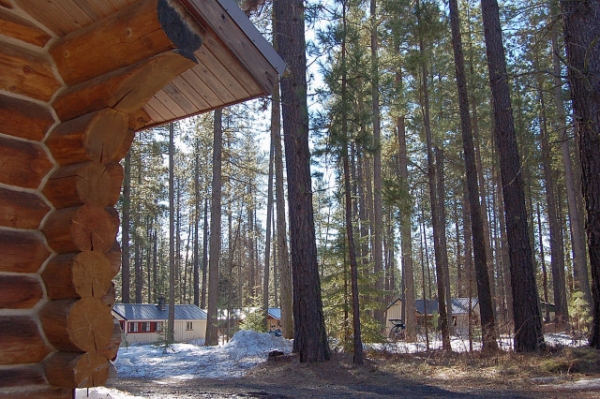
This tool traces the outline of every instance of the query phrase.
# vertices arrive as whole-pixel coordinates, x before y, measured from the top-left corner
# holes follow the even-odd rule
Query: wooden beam
[[[0,229],[0,260],[0,272],[27,273],[36,273],[49,256],[50,252],[44,243],[42,235],[36,232],[28,231],[8,231]]]
[[[0,137],[0,182],[6,184],[20,187],[33,189],[38,188],[42,180],[53,167],[52,163],[43,149],[39,144],[12,139],[5,137]]]
[[[103,356],[95,352],[82,353],[72,352],[57,352],[44,362],[44,367],[48,381],[55,386],[69,388],[84,388],[104,385],[108,378],[109,374],[109,361]]]
[[[119,241],[115,240],[109,251],[106,254],[110,262],[113,273],[115,276],[121,270],[122,260],[122,253]]]
[[[41,141],[44,137],[50,127],[54,124],[55,120],[51,113],[50,107],[8,96],[0,94],[0,133],[30,140]]]
[[[106,164],[95,162],[87,162],[67,166],[57,169],[50,177],[42,191],[45,196],[57,209],[86,204],[103,207],[116,205],[120,195],[122,181],[124,177],[123,168],[117,161]]]
[[[77,300],[54,300],[49,302],[41,309],[39,314],[46,337],[56,349],[64,351],[94,351],[98,348],[105,348],[109,343],[112,336],[113,328],[112,316],[109,308],[99,299],[90,297]]]
[[[18,191],[0,187],[0,226],[25,229],[37,229],[43,218],[51,209],[42,198],[35,194],[26,192]]]
[[[88,113],[58,125],[50,134],[45,143],[52,153],[54,158],[61,166],[93,161],[106,164],[115,161],[120,161],[126,154],[130,147],[135,133],[128,128],[129,120],[129,114],[109,108],[105,108]]]
[[[29,21],[0,7],[0,34],[20,40],[39,47],[44,47],[47,42],[51,39],[50,35]]]
[[[4,42],[0,42],[0,89],[10,92],[19,94],[43,101],[49,101],[57,90],[63,86],[55,76],[48,56],[9,44]]]
[[[56,210],[50,214],[43,227],[42,231],[46,237],[49,247],[58,253],[68,253],[80,251],[97,251],[105,253],[112,247],[119,228],[119,217],[117,211],[111,207],[104,208],[96,206],[82,205],[84,206]]]
[[[5,388],[17,387],[23,385],[27,386],[36,385],[41,385],[45,384],[45,378],[42,372],[42,369],[36,366],[20,366],[18,367],[9,367],[0,369],[0,389]]]
[[[116,359],[118,351],[121,341],[122,333],[119,321],[113,318],[113,331],[112,336],[107,346],[98,350],[98,353],[105,357],[107,359],[113,361]]]
[[[65,388],[55,387],[48,385],[43,386],[26,387],[21,390],[13,390],[6,392],[0,391],[0,399],[29,399],[33,398],[54,399],[73,399],[74,395],[74,390],[70,388]]]
[[[35,321],[30,316],[0,316],[0,365],[9,365],[39,363],[47,356],[53,350],[47,346],[41,334]]]
[[[132,65],[69,88],[59,94],[53,103],[54,108],[61,121],[68,121],[84,114],[106,108],[111,108],[129,114],[138,111],[159,90],[174,78],[186,70],[194,66],[195,62],[182,55],[176,50],[166,52]]]
[[[39,279],[24,275],[6,275],[0,278],[0,309],[29,309],[35,306],[43,297],[43,290],[41,285]]]
[[[125,67],[167,51],[177,49],[183,56],[195,61],[194,51],[200,47],[202,40],[198,28],[194,29],[167,0],[146,0],[136,2],[106,18],[65,36],[51,49],[50,53],[56,61],[57,67],[65,82],[69,85],[79,84],[120,68]]]
[[[111,263],[105,254],[95,251],[84,251],[79,253],[75,253],[58,255],[52,258],[42,273],[42,277],[46,286],[48,297],[52,299],[70,299],[92,297],[102,299],[108,292],[112,285],[111,279],[115,276]]]

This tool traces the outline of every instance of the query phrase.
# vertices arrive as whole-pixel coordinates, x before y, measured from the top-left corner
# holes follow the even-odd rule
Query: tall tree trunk
[[[379,94],[380,89],[379,82],[378,43],[377,0],[370,0],[371,48],[371,76],[373,131],[373,144],[374,148],[373,163],[373,205],[374,211],[373,246],[374,270],[376,279],[375,287],[378,296],[383,294],[384,287],[383,258],[382,248],[383,246],[383,222],[382,187],[381,164],[381,136]],[[374,316],[377,321],[383,325],[385,324],[385,304],[382,296],[375,309]]]
[[[350,176],[350,172],[348,151],[349,143],[348,120],[348,110],[350,105],[348,99],[347,86],[346,43],[347,34],[346,1],[342,2],[342,16],[343,32],[341,48],[341,63],[342,67],[341,88],[341,108],[342,106],[341,119],[342,128],[341,137],[341,154],[343,166],[345,199],[345,218],[346,236],[348,247],[348,252],[350,265],[352,301],[353,337],[353,363],[361,365],[364,363],[363,356],[363,349],[360,319],[360,310],[358,280],[358,268],[356,256],[356,248],[354,240],[352,191]],[[372,0],[371,7],[373,7],[374,0]]]
[[[405,311],[405,320],[406,330],[405,335],[407,342],[413,342],[417,340],[416,333],[415,301],[414,263],[412,253],[413,249],[412,230],[412,222],[413,208],[408,179],[408,160],[406,140],[406,128],[404,115],[396,119],[396,129],[398,141],[398,173],[401,179],[401,183],[408,199],[406,205],[405,203],[400,212],[401,245],[402,257],[403,283],[404,288],[403,292]]]
[[[141,201],[137,200],[135,207],[134,234],[133,233],[134,247],[134,268],[135,274],[134,278],[135,290],[135,303],[143,303],[143,284],[144,286],[143,267],[141,257],[141,247],[140,243],[141,239],[137,226],[142,224],[141,207]],[[142,164],[141,153],[138,153],[137,183],[140,188],[142,181]]]
[[[254,218],[252,202],[254,202],[252,198],[253,196],[252,185],[249,182],[248,189],[248,195],[249,201],[247,205],[247,220],[248,230],[246,235],[247,239],[246,241],[248,253],[249,269],[249,298],[253,303],[257,298],[257,266],[255,260],[254,240],[255,240]]]
[[[547,126],[545,104],[543,93],[541,75],[538,79],[538,98],[540,102],[541,109],[540,122],[540,139],[545,190],[546,192],[547,214],[549,226],[549,231],[551,262],[553,290],[555,309],[555,322],[559,324],[567,323],[569,318],[568,313],[568,307],[565,283],[565,261],[563,235],[560,221],[557,212],[558,208],[555,196],[556,190],[553,175],[550,143],[548,138],[549,132]]]
[[[330,354],[324,320],[317,255],[312,198],[312,189],[310,167],[310,152],[308,142],[308,119],[304,15],[304,0],[274,0],[274,7],[276,21],[274,34],[278,36],[279,51],[290,72],[281,79],[283,124],[288,180],[288,193],[290,220],[290,238],[292,262],[294,313],[294,351],[299,353],[300,362],[320,362],[329,360]]]
[[[289,260],[289,255],[287,241],[287,231],[285,213],[285,202],[284,179],[283,158],[281,142],[280,109],[279,84],[276,84],[273,94],[272,113],[273,111],[271,132],[275,158],[275,189],[277,232],[277,247],[279,271],[279,280],[281,311],[281,322],[283,330],[283,336],[287,339],[292,339],[294,335],[293,324],[292,295],[292,277]]]
[[[421,62],[422,96],[423,100],[422,109],[427,145],[427,158],[428,166],[427,171],[429,186],[429,195],[430,199],[435,247],[435,260],[437,277],[438,281],[437,288],[440,318],[440,323],[443,345],[444,350],[451,351],[447,308],[446,291],[444,282],[445,277],[441,249],[441,230],[439,214],[435,175],[436,171],[433,152],[433,139],[430,125],[428,83],[428,75],[423,38],[419,36],[419,50],[421,57]],[[417,0],[417,19],[420,26],[420,2]]]
[[[590,345],[600,350],[600,177],[600,117],[600,43],[597,36],[600,31],[600,0],[576,1],[561,0],[561,8],[563,13],[565,41],[567,50],[568,67],[573,106],[582,172],[582,188],[586,212],[586,229],[592,280],[592,310],[593,318]]]
[[[447,220],[445,208],[445,192],[444,159],[444,153],[442,149],[436,147],[434,151],[436,160],[436,172],[437,182],[436,187],[437,193],[436,195],[438,203],[437,207],[439,220],[438,225],[440,227],[439,236],[439,241],[441,261],[442,261],[441,266],[443,270],[443,280],[445,295],[446,295],[445,300],[447,312],[449,330],[451,330],[452,320],[452,301],[450,281],[450,274],[448,257],[447,240],[446,230]]]
[[[200,206],[200,155],[199,151],[200,143],[199,138],[197,138],[195,144],[194,184],[194,228],[193,251],[193,301],[196,306],[200,306],[200,275],[199,270],[200,266],[199,251],[199,242],[200,236],[199,232],[200,214],[201,209]]]
[[[219,293],[218,289],[219,285],[219,269],[221,246],[221,203],[222,177],[221,173],[222,167],[222,109],[216,109],[214,115],[213,164],[212,189],[211,207],[209,268],[207,321],[205,340],[205,345],[210,346],[218,345],[219,338],[218,333],[218,307]]]
[[[269,164],[268,181],[266,219],[265,246],[264,263],[263,286],[263,301],[264,321],[264,325],[267,325],[267,331],[271,330],[268,324],[269,296],[270,263],[271,247],[271,222],[273,202],[273,173],[274,143],[271,141],[269,156]],[[271,133],[271,140],[273,136]]]
[[[130,235],[130,219],[131,197],[131,151],[129,151],[124,160],[123,200],[122,213],[122,234],[121,232],[122,240],[121,246],[122,254],[121,279],[122,283],[121,299],[123,303],[130,303],[131,299],[130,294],[130,249],[129,245]]]
[[[520,159],[518,151],[506,72],[506,63],[502,41],[498,4],[496,0],[481,0],[489,72],[490,84],[494,100],[495,136],[499,155],[505,208],[507,235],[510,254],[511,276],[515,330],[514,347],[517,352],[526,352],[537,351],[544,345],[538,301],[532,250],[530,244]]]
[[[541,216],[541,212],[540,207],[538,202],[537,207],[537,214],[538,230],[540,254],[542,273],[542,282],[543,296],[545,304],[545,312],[544,317],[546,322],[550,322],[549,307],[548,284],[547,269],[545,259],[545,253],[544,249],[543,236]]]
[[[202,270],[202,278],[201,297],[200,306],[202,309],[206,309],[207,286],[208,258],[208,242],[209,238],[208,217],[208,197],[205,197],[204,205],[203,222],[203,229]]]
[[[172,121],[169,125],[169,305],[166,341],[170,343],[174,342],[174,329],[175,297],[175,222],[174,183],[174,174],[175,170],[174,159],[174,153],[175,149],[174,142],[174,124]]]
[[[588,304],[592,303],[591,291],[588,273],[586,248],[585,241],[585,230],[580,215],[582,201],[581,194],[581,182],[575,178],[571,156],[570,143],[566,121],[566,113],[564,104],[562,91],[564,83],[561,77],[561,66],[558,41],[558,29],[554,28],[551,33],[552,47],[552,54],[554,78],[554,93],[559,131],[562,161],[564,169],[570,230],[572,246],[575,289],[583,292],[584,298]]]
[[[449,2],[454,56],[458,94],[466,178],[472,235],[471,239],[474,256],[474,263],[481,318],[483,342],[482,352],[495,351],[499,348],[496,339],[494,311],[490,288],[486,248],[486,242],[490,244],[485,234],[479,198],[479,187],[477,179],[477,172],[469,106],[468,94],[460,29],[460,17],[457,0],[450,0]],[[470,239],[465,235],[465,240]]]

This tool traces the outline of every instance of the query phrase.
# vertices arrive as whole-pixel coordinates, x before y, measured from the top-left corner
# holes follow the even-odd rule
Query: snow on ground
[[[427,343],[422,336],[417,343],[409,343],[402,341],[378,344],[366,344],[365,347],[375,350],[384,351],[391,353],[412,353],[423,352],[427,350]],[[571,337],[570,335],[562,333],[556,333],[552,334],[545,334],[544,337],[546,344],[556,347],[561,346],[568,346],[575,347],[587,345],[587,340],[580,339],[578,340]],[[453,351],[458,352],[468,352],[470,348],[469,340],[458,337],[451,337],[451,346]],[[513,338],[505,336],[498,340],[498,345],[502,350],[509,351],[513,349]],[[441,337],[438,339],[430,339],[429,346],[430,350],[442,349]],[[481,343],[478,341],[473,341],[473,350],[478,352],[481,348]]]
[[[240,377],[251,368],[266,360],[269,351],[278,350],[288,354],[292,349],[292,342],[281,337],[242,329],[227,344],[211,347],[203,347],[203,342],[174,344],[166,348],[150,344],[125,346],[121,347],[115,364],[120,378],[138,378],[164,381],[165,385],[172,379],[215,378],[222,379]],[[144,399],[113,389],[100,387],[88,389],[76,389],[76,399]],[[397,342],[392,343],[364,345],[368,348],[396,353],[414,353],[426,350],[426,342],[423,340],[416,343]],[[578,346],[585,345],[586,341],[578,341],[565,334],[545,334],[545,342],[554,346]],[[453,351],[464,352],[469,350],[469,341],[453,337],[451,343]],[[512,348],[512,339],[505,338],[498,341],[501,348],[508,351]],[[441,349],[441,341],[431,339],[429,349]],[[481,345],[477,342],[473,342],[473,350],[479,350]],[[599,380],[594,382],[600,384]]]
[[[292,349],[292,342],[281,337],[277,337],[271,334],[263,333],[247,330],[241,330],[235,334],[229,342],[223,345],[211,347],[203,347],[203,342],[174,344],[166,348],[150,344],[142,345],[133,345],[120,348],[115,364],[119,377],[158,380],[180,379],[203,378],[226,378],[241,377],[246,371],[267,359],[268,353],[274,350],[278,350],[288,354]],[[90,398],[95,399],[105,398],[122,399],[140,399],[117,390],[100,387],[91,389],[78,389],[76,393],[76,399]]]

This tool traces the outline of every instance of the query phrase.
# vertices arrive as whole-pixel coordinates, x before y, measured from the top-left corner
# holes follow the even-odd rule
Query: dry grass
[[[565,348],[531,354],[519,354],[512,352],[499,352],[493,355],[483,355],[477,352],[469,353],[449,353],[441,351],[434,351],[412,354],[395,354],[376,352],[369,352],[368,356],[382,371],[414,380],[456,386],[467,385],[499,385],[526,386],[531,384],[535,379],[567,377],[573,379],[585,375],[600,376],[600,351],[588,348]]]

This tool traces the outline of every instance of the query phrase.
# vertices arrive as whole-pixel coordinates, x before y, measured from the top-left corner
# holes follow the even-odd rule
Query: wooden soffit
[[[252,24],[233,0],[165,0],[175,7],[203,32],[203,43],[194,53],[198,63],[172,80],[156,93],[138,113],[134,128],[138,130],[154,126],[270,94],[279,74],[283,73],[286,66],[271,46]],[[10,0],[0,1],[0,12],[3,7],[18,17],[23,16],[33,19],[35,32],[35,24],[41,25],[41,30],[53,37],[60,38],[107,18],[118,11],[142,0],[11,0],[17,7],[12,7]],[[28,37],[20,39],[41,47],[45,46],[45,41],[36,38],[37,43]]]

